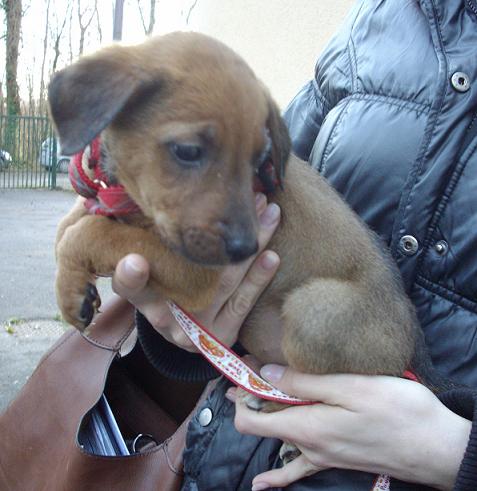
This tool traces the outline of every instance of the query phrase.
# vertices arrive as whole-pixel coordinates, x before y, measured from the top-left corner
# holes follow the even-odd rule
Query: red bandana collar
[[[94,214],[113,217],[136,213],[141,211],[139,207],[126,192],[122,185],[109,183],[109,179],[99,164],[101,155],[100,148],[100,140],[98,136],[90,144],[90,154],[87,164],[88,169],[93,170],[93,179],[88,175],[83,165],[84,150],[74,155],[69,166],[69,179],[75,191],[80,195],[86,198],[85,206],[90,214]],[[280,183],[272,163],[269,159],[257,171],[254,181],[254,191],[269,194],[273,193]]]
[[[254,181],[253,188],[254,192],[260,192],[266,194],[273,194],[278,186],[282,186],[276,172],[275,167],[270,159],[265,162],[258,168],[254,177]]]
[[[87,165],[93,172],[93,180],[88,176],[83,166],[83,160],[84,150],[74,155],[69,166],[69,178],[73,187],[78,194],[86,198],[85,206],[90,214],[94,214],[112,217],[122,216],[134,213],[140,212],[140,208],[129,196],[122,185],[115,184],[111,186],[108,176],[104,173],[99,164],[100,160],[100,140],[99,137],[90,142],[90,154]]]

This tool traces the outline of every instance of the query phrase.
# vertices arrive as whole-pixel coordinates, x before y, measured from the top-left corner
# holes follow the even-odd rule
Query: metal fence
[[[58,155],[57,141],[53,133],[52,126],[47,116],[8,116],[0,114],[0,188],[57,188],[58,179],[66,172],[69,158]]]

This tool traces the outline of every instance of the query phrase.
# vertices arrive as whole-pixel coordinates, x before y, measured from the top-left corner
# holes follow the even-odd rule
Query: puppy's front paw
[[[75,281],[75,274],[62,274],[57,276],[56,290],[58,303],[63,317],[65,321],[82,331],[90,324],[95,314],[98,310],[101,304],[100,297],[96,287],[91,281]],[[85,285],[81,287],[77,287],[77,285]]]
[[[241,389],[238,389],[238,395],[244,404],[251,410],[262,412],[275,412],[290,407],[288,405],[263,399]],[[298,457],[302,452],[294,445],[285,441],[281,447],[279,453],[280,458],[285,465]]]
[[[274,412],[282,410],[289,406],[285,404],[264,399],[258,397],[253,394],[243,390],[244,389],[238,389],[238,394],[241,399],[250,410],[261,412]]]
[[[294,445],[290,443],[286,442],[284,442],[281,447],[279,453],[280,458],[282,461],[284,465],[285,465],[297,458],[301,453],[301,451]]]
[[[90,324],[92,320],[94,315],[99,309],[101,302],[99,294],[95,285],[88,282],[83,302],[80,311],[80,315],[79,319],[85,328]]]
[[[247,407],[251,410],[261,412],[264,407],[266,402],[265,400],[254,395],[248,392],[243,391],[242,398],[243,401]]]

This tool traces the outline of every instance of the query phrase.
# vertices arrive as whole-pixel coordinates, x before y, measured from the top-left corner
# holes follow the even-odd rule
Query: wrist
[[[454,486],[469,440],[469,436],[472,428],[472,422],[454,413],[442,405],[439,416],[429,425],[428,430],[427,440],[429,444],[422,447],[420,477],[417,481],[443,491],[451,490]]]

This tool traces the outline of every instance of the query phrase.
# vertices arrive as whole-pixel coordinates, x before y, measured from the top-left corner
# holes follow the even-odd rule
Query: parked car
[[[55,142],[54,137],[48,137],[41,145],[41,149],[39,158],[39,162],[41,166],[50,171],[53,161],[53,157],[52,153],[54,148]],[[56,143],[56,157],[57,159],[56,164],[56,168],[57,172],[66,173],[68,172],[68,168],[71,158],[71,157],[60,154],[60,147],[57,141]]]
[[[10,154],[6,150],[0,149],[0,170],[2,170],[6,169],[10,166],[12,162],[12,158]]]

